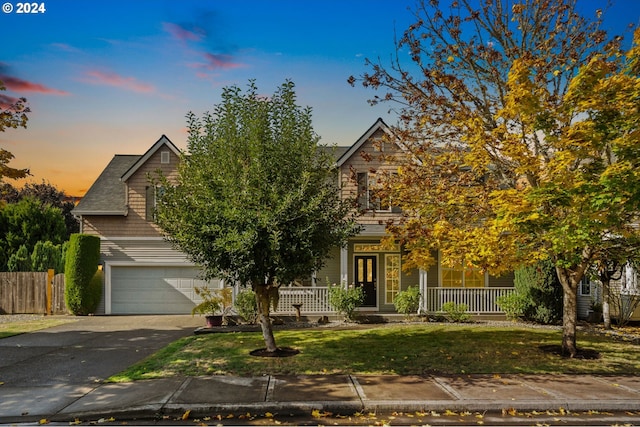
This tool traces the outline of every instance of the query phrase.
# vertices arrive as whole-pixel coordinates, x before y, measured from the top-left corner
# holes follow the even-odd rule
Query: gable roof
[[[154,154],[164,145],[173,151],[176,156],[180,156],[180,150],[163,134],[157,142],[144,154],[139,158],[137,162],[130,167],[121,177],[121,181],[125,182],[143,165],[148,161],[150,157]]]
[[[71,212],[75,215],[126,215],[127,211],[126,200],[126,187],[121,178],[123,174],[139,161],[142,156],[138,155],[115,155],[78,204]]]
[[[162,147],[166,146],[177,155],[180,155],[180,150],[163,134],[144,155],[115,155],[78,204],[71,212],[75,215],[126,215],[128,211],[126,189],[126,180],[130,177],[154,154]]]
[[[369,138],[379,130],[383,131],[390,137],[395,139],[394,135],[389,127],[382,119],[383,118],[378,118],[374,124],[350,147],[338,158],[337,162],[337,166],[340,167],[369,140]]]

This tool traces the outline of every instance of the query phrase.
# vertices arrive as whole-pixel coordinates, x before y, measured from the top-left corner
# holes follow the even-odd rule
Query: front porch
[[[504,314],[496,302],[499,297],[514,292],[513,287],[461,288],[439,288],[429,288],[422,292],[422,314],[442,314],[442,305],[448,302],[453,302],[457,304],[466,304],[468,308],[467,313],[479,316]],[[295,305],[300,305],[300,313],[305,315],[310,314],[331,314],[335,312],[329,304],[328,287],[284,287],[280,288],[280,297],[277,310],[272,313],[278,315],[296,315]]]

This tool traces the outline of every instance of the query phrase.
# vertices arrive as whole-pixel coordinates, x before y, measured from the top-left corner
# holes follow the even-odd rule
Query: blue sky
[[[127,0],[51,0],[43,2],[47,11],[37,14],[16,14],[17,1],[0,0],[13,6],[13,13],[0,13],[0,78],[9,89],[0,95],[27,97],[32,111],[27,129],[8,130],[0,134],[0,146],[16,156],[10,166],[31,168],[33,182],[48,181],[72,195],[82,195],[115,154],[142,154],[164,133],[180,148],[186,148],[185,113],[192,111],[199,115],[212,108],[218,102],[222,88],[233,84],[245,87],[249,79],[255,79],[261,93],[270,94],[288,78],[295,83],[299,104],[312,107],[314,128],[326,144],[351,145],[379,116],[393,124],[396,119],[387,112],[391,104],[372,107],[365,102],[376,92],[347,84],[348,76],[365,73],[364,58],[389,58],[394,51],[394,32],[401,34],[413,21],[414,0],[234,0]],[[640,14],[640,0],[619,0],[607,19],[613,30],[638,21]],[[583,0],[591,5],[605,2]]]

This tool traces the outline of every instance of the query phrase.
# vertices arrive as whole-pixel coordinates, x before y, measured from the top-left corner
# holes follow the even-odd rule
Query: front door
[[[355,255],[355,285],[363,288],[365,297],[362,306],[365,307],[376,307],[377,293],[377,257],[370,255]]]

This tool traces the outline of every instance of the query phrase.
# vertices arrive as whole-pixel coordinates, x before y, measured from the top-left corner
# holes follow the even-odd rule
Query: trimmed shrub
[[[515,296],[508,297],[497,301],[500,306],[512,319],[521,318],[525,320],[545,324],[551,324],[558,323],[562,318],[563,292],[553,262],[546,260],[532,266],[523,267],[515,271],[514,280]]]
[[[234,307],[237,313],[242,319],[246,323],[255,324],[257,320],[258,314],[257,304],[255,292],[250,289],[246,289],[238,293],[234,302]]]
[[[470,322],[471,318],[470,314],[467,313],[468,307],[466,304],[457,304],[451,301],[443,304],[442,309],[446,314],[447,318],[452,322],[459,323]]]
[[[420,298],[421,294],[418,286],[410,286],[405,290],[399,292],[394,300],[394,305],[397,312],[406,315],[404,316],[409,316],[417,313],[420,303]]]
[[[517,320],[523,317],[525,309],[527,306],[526,297],[516,292],[514,292],[507,295],[503,295],[499,297],[496,301],[498,305],[505,313],[508,320]]]
[[[353,321],[356,317],[355,309],[364,302],[364,291],[362,287],[354,286],[352,285],[346,288],[342,286],[339,286],[334,284],[334,285],[328,287],[329,299],[329,303],[335,311],[344,316],[345,320]]]
[[[97,292],[95,282],[91,283],[96,273],[100,255],[100,240],[98,237],[84,234],[72,234],[70,238],[66,254],[65,275],[65,300],[67,307],[72,314],[77,315],[87,315],[94,312],[100,300],[101,286],[100,287],[100,292]],[[96,299],[96,292],[98,295]]]

